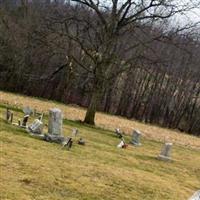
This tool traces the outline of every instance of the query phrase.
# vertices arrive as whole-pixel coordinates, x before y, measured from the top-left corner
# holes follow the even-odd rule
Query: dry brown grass
[[[139,129],[143,133],[144,137],[155,140],[160,141],[169,141],[179,145],[182,145],[198,149],[200,149],[200,138],[189,135],[173,130],[167,129],[152,125],[146,124],[139,122],[116,116],[113,116],[98,112],[96,115],[96,125],[106,129],[113,130],[118,127],[124,131],[125,133],[130,134],[133,129]],[[78,106],[74,107],[51,101],[42,100],[25,96],[19,95],[14,94],[0,91],[0,104],[8,104],[13,105],[17,107],[29,106],[35,108],[39,111],[48,112],[49,108],[58,107],[63,111],[65,118],[72,120],[83,120],[85,115],[86,110]]]

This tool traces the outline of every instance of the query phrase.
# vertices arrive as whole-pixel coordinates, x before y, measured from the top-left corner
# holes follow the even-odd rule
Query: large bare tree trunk
[[[101,100],[103,88],[104,88],[104,81],[100,78],[101,79],[97,78],[96,79],[94,82],[92,93],[92,94],[89,106],[88,107],[84,121],[84,123],[85,123],[93,125],[95,124],[95,116],[97,109],[98,106]]]
[[[95,115],[96,113],[97,107],[100,101],[100,93],[97,89],[97,91],[93,91],[93,92],[89,106],[87,110],[86,115],[84,120],[84,124],[85,123],[93,125],[95,124]]]

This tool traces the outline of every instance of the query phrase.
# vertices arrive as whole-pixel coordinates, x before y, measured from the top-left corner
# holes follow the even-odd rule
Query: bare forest
[[[52,1],[48,0],[5,0],[0,0],[0,89],[8,91],[60,101],[67,104],[76,104],[88,108],[85,119],[85,123],[94,124],[96,110],[100,111],[166,127],[180,130],[195,135],[200,135],[200,31],[199,24],[189,22],[183,25],[179,24],[175,17],[177,13],[181,14],[199,5],[184,5],[178,7],[166,0],[158,1],[154,0],[146,1],[132,1],[128,0],[120,3],[116,0],[112,0],[110,5],[104,4],[98,1],[88,0],[63,1],[59,0]]]

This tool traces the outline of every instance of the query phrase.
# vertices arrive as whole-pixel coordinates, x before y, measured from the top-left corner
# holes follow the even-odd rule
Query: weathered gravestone
[[[168,161],[172,160],[171,159],[171,153],[172,145],[174,144],[170,143],[165,143],[161,150],[161,152],[159,156],[158,157],[159,160]]]
[[[188,199],[189,200],[200,200],[200,190],[196,192],[192,195],[193,196]]]
[[[18,121],[18,125],[24,128],[28,127],[27,126],[27,124],[29,117],[29,115],[26,115],[23,117],[22,124],[20,120]]]
[[[82,138],[81,137],[78,141],[78,144],[81,145],[85,145],[85,140]]]
[[[50,109],[49,112],[48,130],[48,133],[51,135],[58,135],[56,136],[62,135],[62,127],[63,121],[62,117],[63,118],[61,110],[56,108],[52,108],[54,109]]]
[[[142,134],[141,133],[139,130],[133,130],[131,144],[132,144],[136,146],[141,146],[140,139]]]
[[[42,121],[41,121],[38,119],[34,120],[34,122],[30,125],[28,126],[28,130],[32,133],[37,134],[42,134],[43,129],[43,125]]]
[[[13,119],[13,113],[8,109],[10,108],[6,108],[6,120],[12,123]]]
[[[44,136],[44,140],[49,142],[62,143],[65,141],[65,137],[63,136],[62,135],[62,125],[63,121],[62,116],[63,118],[61,110],[56,108],[52,108],[54,109],[50,109],[49,112],[48,129],[48,134],[45,134]]]
[[[19,124],[23,127],[24,127],[28,126],[26,125],[28,121],[29,117],[29,115],[25,115],[22,121],[22,124]]]

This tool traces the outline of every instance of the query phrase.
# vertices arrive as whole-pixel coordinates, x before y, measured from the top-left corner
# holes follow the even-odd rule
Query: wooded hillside
[[[101,54],[98,53],[102,38],[100,23],[95,13],[83,5],[66,3],[59,1],[51,2],[47,0],[25,1],[10,0],[0,2],[0,89],[35,96],[58,100],[65,103],[72,103],[87,107],[90,103],[91,96],[96,79],[92,63],[101,60]],[[136,21],[119,30],[116,45],[112,49],[112,66],[110,60],[104,63],[104,78],[107,86],[101,88],[101,96],[98,110],[139,120],[171,128],[175,128],[196,135],[200,135],[200,59],[199,55],[200,49],[198,26],[187,25],[184,29],[177,24],[171,24],[167,21],[157,21],[157,25],[152,25],[152,21]],[[109,11],[104,10],[103,16],[108,22]]]

